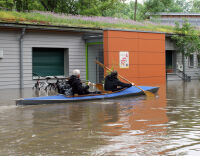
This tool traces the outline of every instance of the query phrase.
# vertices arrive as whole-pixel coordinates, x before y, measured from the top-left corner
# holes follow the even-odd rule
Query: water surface
[[[199,81],[184,82],[178,81],[172,81],[160,87],[158,94],[153,98],[149,98],[145,96],[134,97],[115,99],[62,104],[58,104],[31,106],[15,106],[14,99],[19,98],[23,93],[16,89],[0,90],[0,155],[5,156],[13,155],[18,156],[24,155],[29,156],[58,156],[62,155],[71,156],[128,156],[132,155],[134,156],[167,155],[171,156],[177,155],[200,156],[200,92]],[[35,96],[35,93],[30,89],[26,89],[23,94],[24,97],[28,97]]]

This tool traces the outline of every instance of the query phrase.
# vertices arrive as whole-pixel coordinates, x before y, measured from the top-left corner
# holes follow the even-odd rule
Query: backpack
[[[73,94],[71,86],[70,88],[66,88],[64,92],[64,95],[68,96],[72,96]]]

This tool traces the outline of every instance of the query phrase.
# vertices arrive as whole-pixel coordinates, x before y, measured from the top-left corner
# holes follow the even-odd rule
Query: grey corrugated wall
[[[68,49],[69,53],[69,74],[71,74],[72,70],[77,68],[81,70],[81,78],[84,79],[86,78],[85,50],[85,44],[81,34],[79,33],[56,32],[46,31],[26,31],[24,38],[23,46],[24,56],[23,54],[24,59],[23,63],[24,71],[24,87],[32,87],[35,81],[32,78],[32,48],[34,47],[63,48]],[[0,89],[9,88],[19,88],[19,38],[22,32],[11,30],[0,30],[0,49],[3,49],[4,53],[3,59],[0,59]]]

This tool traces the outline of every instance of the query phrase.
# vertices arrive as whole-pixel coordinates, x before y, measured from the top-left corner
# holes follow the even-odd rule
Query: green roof
[[[138,22],[131,20],[115,18],[107,17],[93,17],[81,16],[77,15],[77,16],[70,15],[58,14],[47,12],[33,12],[29,13],[10,11],[0,11],[0,22],[10,23],[27,24],[45,25],[54,26],[61,26],[72,27],[98,29],[119,29],[124,30],[145,31],[157,32],[168,33],[173,33],[173,25],[165,25],[153,23],[148,21]]]

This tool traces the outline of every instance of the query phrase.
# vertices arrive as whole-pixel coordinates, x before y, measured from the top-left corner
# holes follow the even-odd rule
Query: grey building
[[[2,22],[0,25],[0,89],[9,88],[22,88],[33,87],[39,76],[43,77],[48,76],[54,76],[67,77],[71,74],[73,69],[81,69],[81,79],[85,80],[89,80],[94,83],[98,83],[102,82],[104,70],[95,63],[96,58],[102,62],[104,61],[103,38],[104,29],[80,28],[74,27],[56,26],[38,25],[28,24],[8,23]],[[170,35],[166,34],[165,46],[166,54],[166,67],[170,67],[176,78],[181,79],[183,71],[182,70],[181,54],[177,53],[171,40]],[[199,55],[195,54],[185,59],[185,74],[193,79],[199,79],[200,62]]]
[[[200,77],[200,54],[197,52],[186,57],[187,56],[182,56],[182,54],[177,52],[173,42],[171,39],[171,35],[169,34],[167,35],[166,36],[166,71],[168,76],[168,80],[187,79],[185,80],[195,79],[199,79]],[[183,71],[183,66],[185,67],[185,71]]]
[[[73,69],[81,69],[81,79],[86,79],[87,78],[94,82],[101,81],[102,77],[97,74],[91,74],[91,72],[96,72],[96,70],[102,70],[98,67],[97,69],[95,61],[88,61],[88,59],[98,59],[103,62],[103,44],[102,37],[103,31],[99,29],[94,29],[66,27],[53,26],[35,25],[16,24],[8,23],[0,23],[0,89],[9,88],[21,88],[32,87],[38,77],[38,75],[43,77],[48,76],[60,76],[66,77],[70,75]]]
[[[187,79],[199,79],[200,77],[200,56],[197,52],[189,56],[182,59],[182,55],[179,53],[177,53],[174,45],[172,40],[169,38],[171,38],[171,34],[166,34],[166,70],[168,74],[168,80],[174,80],[186,78]],[[158,14],[150,15],[150,20],[156,22],[164,24],[168,24],[175,25],[175,22],[178,22],[180,24],[182,24],[186,18],[190,24],[196,27],[200,27],[200,13],[156,13]],[[185,71],[183,71],[183,66],[185,66]]]
[[[176,21],[177,22],[181,24],[183,23],[186,18],[190,24],[191,22],[191,25],[196,26],[200,26],[200,13],[169,13],[161,12],[163,13],[159,13],[150,15],[150,20],[164,24],[170,24],[174,25]]]

